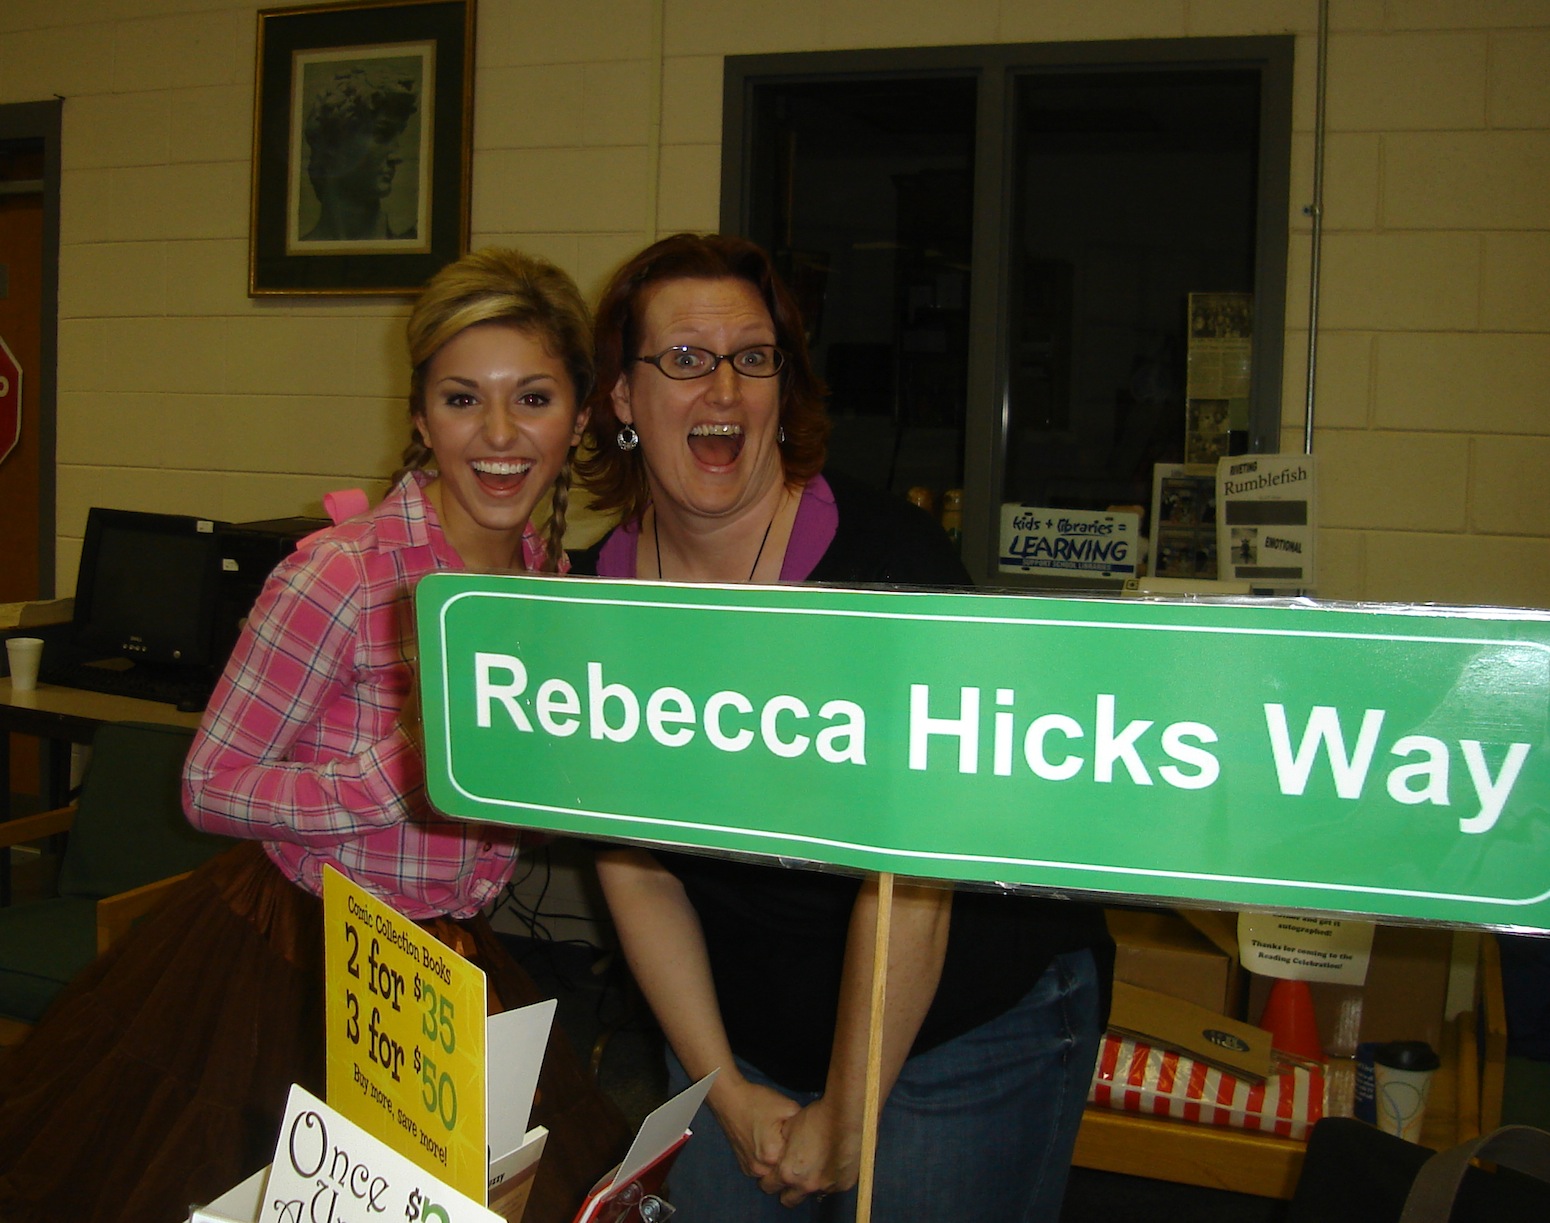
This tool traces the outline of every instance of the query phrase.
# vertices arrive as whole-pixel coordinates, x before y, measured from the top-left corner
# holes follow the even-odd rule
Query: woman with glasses
[[[621,511],[625,521],[574,566],[607,577],[719,583],[809,582],[964,586],[970,579],[938,524],[917,508],[822,471],[829,423],[796,306],[763,250],[738,237],[677,235],[658,242],[622,266],[605,290],[596,319],[597,387],[589,403],[592,454],[577,464],[600,509]],[[620,846],[598,853],[598,871],[628,960],[666,1036],[672,1089],[720,1070],[669,1179],[669,1198],[686,1216],[732,1223],[746,1219],[853,1218],[860,1159],[876,896],[875,880]],[[1056,1219],[1106,1006],[1108,943],[1100,915],[1087,907],[902,882],[895,890],[882,1048],[884,1095],[873,1208],[876,1218]],[[720,651],[758,649],[757,638],[704,643],[707,675]],[[735,820],[737,794],[686,795],[686,802],[714,803]]]

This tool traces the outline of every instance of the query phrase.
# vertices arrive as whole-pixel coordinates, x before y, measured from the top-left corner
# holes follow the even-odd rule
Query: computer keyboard
[[[203,709],[213,689],[214,679],[203,672],[141,664],[123,665],[123,660],[110,660],[106,663],[71,662],[51,668],[46,660],[39,677],[40,682],[130,698],[170,704],[186,710]]]

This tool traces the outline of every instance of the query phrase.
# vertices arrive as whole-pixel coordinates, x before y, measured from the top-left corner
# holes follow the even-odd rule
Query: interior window
[[[1024,73],[1016,81],[1014,178],[1010,254],[1009,356],[1003,500],[1083,510],[1150,502],[1154,463],[1184,460],[1188,301],[1190,293],[1252,293],[1254,289],[1258,74],[1243,71]],[[1236,429],[1237,450],[1247,449],[1247,420]]]
[[[1154,464],[1186,461],[1186,380],[1192,294],[1237,303],[1252,343],[1246,393],[1212,410],[1221,453],[1274,449],[1278,440],[1285,274],[1291,59],[1290,39],[1206,39],[729,57],[727,64],[722,225],[770,248],[801,299],[819,369],[831,387],[831,466],[940,510],[958,491],[965,560],[979,581],[993,575],[1003,504],[1098,510],[1151,504]]]
[[[775,83],[755,91],[749,233],[771,251],[802,303],[815,359],[831,390],[831,466],[902,494],[915,486],[940,491],[962,485],[967,384],[976,88],[973,76]]]

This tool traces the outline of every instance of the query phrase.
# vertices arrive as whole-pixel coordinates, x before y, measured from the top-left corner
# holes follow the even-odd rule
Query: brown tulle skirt
[[[173,891],[166,902],[66,988],[24,1041],[0,1059],[0,1222],[13,1223],[174,1223],[270,1162],[290,1084],[325,1095],[322,902],[287,881],[254,842],[209,862]],[[630,1136],[622,1116],[590,1080],[563,1034],[555,1030],[547,1051],[532,1119],[551,1131],[523,1223],[570,1223],[587,1189],[624,1154]],[[492,1009],[508,1009],[540,1000],[540,992],[483,919],[427,922],[425,928],[478,963],[488,976]]]

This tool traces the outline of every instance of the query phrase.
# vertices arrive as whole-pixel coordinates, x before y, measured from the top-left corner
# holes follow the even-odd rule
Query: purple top
[[[780,581],[794,583],[804,581],[817,565],[834,539],[838,525],[838,513],[832,490],[822,475],[815,475],[804,488],[780,572]],[[631,579],[636,577],[636,554],[641,522],[637,520],[621,524],[608,538],[598,553],[597,572],[599,577]]]

